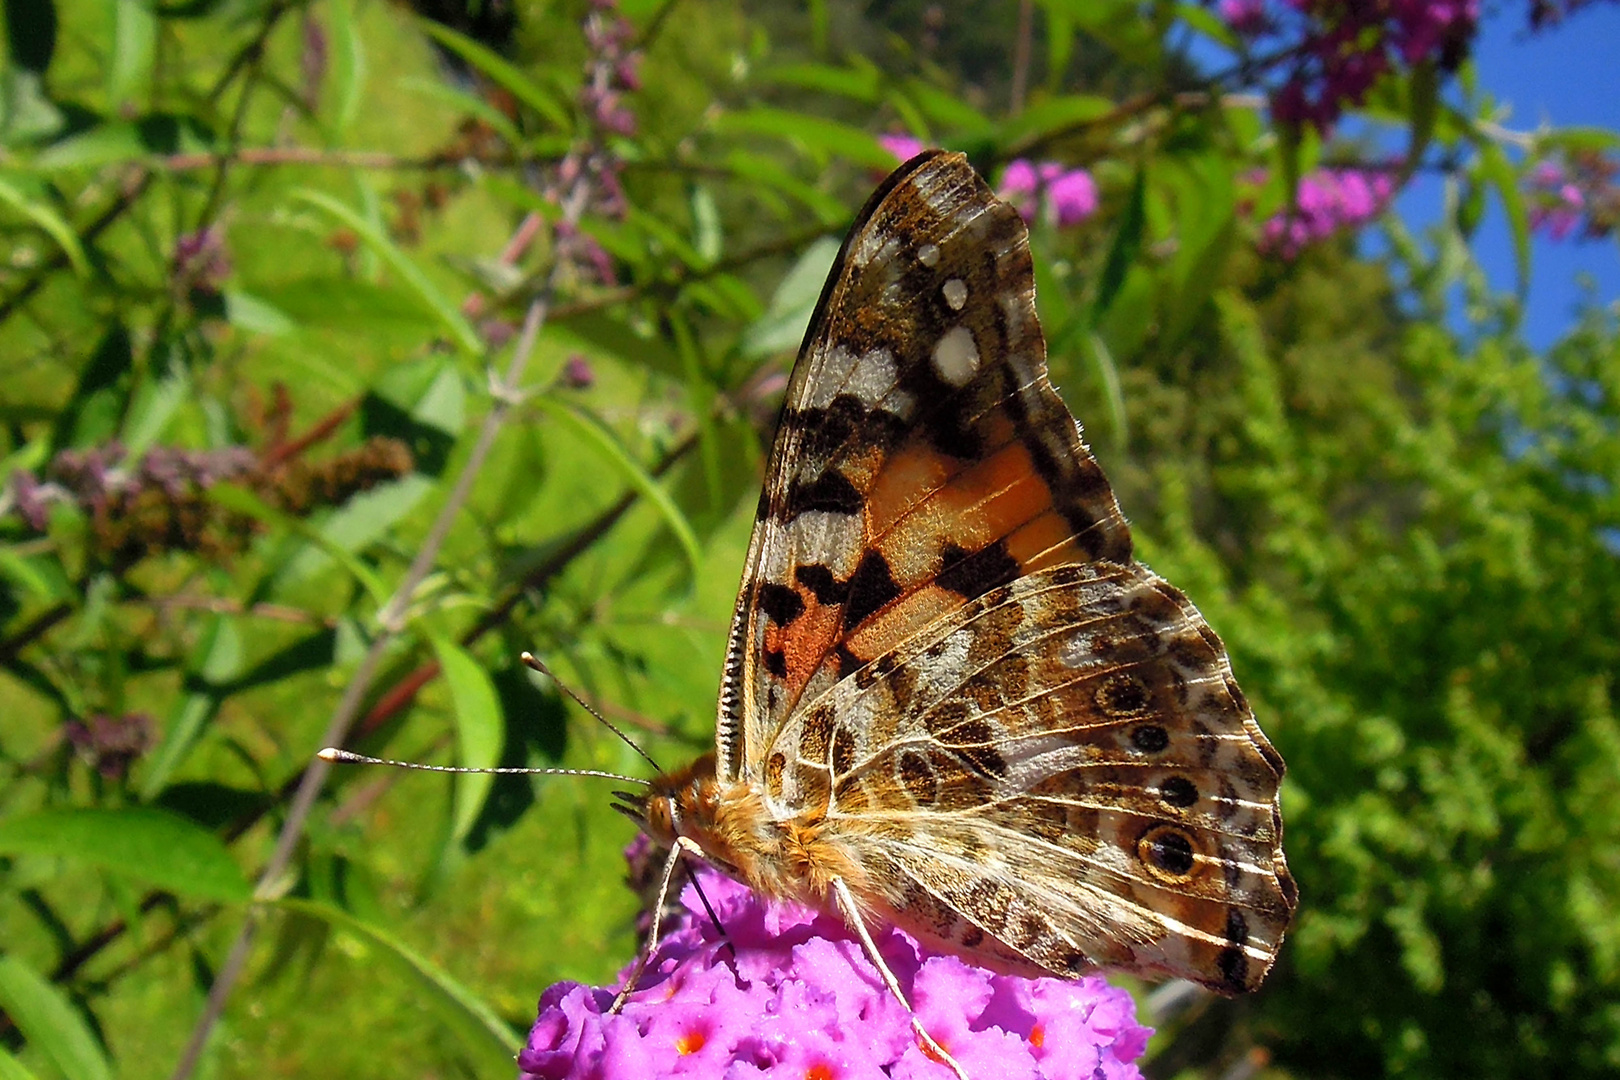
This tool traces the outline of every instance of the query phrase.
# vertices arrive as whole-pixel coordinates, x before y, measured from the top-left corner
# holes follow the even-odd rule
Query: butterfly
[[[1185,978],[1225,995],[1255,989],[1270,970],[1298,899],[1283,853],[1279,790],[1285,764],[1256,723],[1217,636],[1182,593],[1134,559],[1130,530],[1105,477],[1048,377],[1027,230],[1017,210],[994,196],[963,156],[932,150],[907,161],[881,184],[858,216],[831,270],[791,376],[754,527],[723,666],[714,752],[619,799],[621,808],[670,849],[664,884],[682,855],[695,855],[765,895],[841,912],[898,998],[905,998],[870,941],[869,923],[892,923],[936,947],[1005,973],[1077,977],[1100,967]]]

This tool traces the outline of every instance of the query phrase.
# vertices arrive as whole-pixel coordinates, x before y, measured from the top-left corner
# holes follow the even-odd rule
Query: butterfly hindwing
[[[1026,229],[1015,209],[995,198],[962,156],[931,151],[901,166],[867,203],[836,260],[790,382],[739,597],[720,699],[717,745],[721,776],[740,776],[796,707],[973,598],[1043,567],[1092,560],[1131,561],[1130,533],[1109,486],[1048,378]]]
[[[1101,965],[1170,972],[1228,994],[1254,988],[1269,968],[1294,906],[1294,887],[1282,853],[1277,793],[1283,766],[1237,689],[1222,645],[1184,596],[1141,565],[1097,563],[1042,570],[966,605],[793,715],[767,749],[766,807],[785,818],[806,806],[824,805],[828,829],[845,838],[871,872],[867,892],[887,896],[888,920],[1021,972],[1069,974]]]

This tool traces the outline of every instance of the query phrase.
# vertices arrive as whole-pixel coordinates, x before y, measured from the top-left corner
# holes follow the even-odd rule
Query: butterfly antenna
[[[549,678],[568,696],[651,765],[657,772],[662,773],[662,769],[655,760],[622,730],[603,716],[599,711],[584,700],[573,690],[555,676],[546,665],[531,653],[525,651],[519,655],[523,663],[531,669]]]
[[[334,747],[328,747],[319,751],[316,757],[326,762],[337,763],[379,765],[421,771],[458,774],[529,775],[560,775],[592,777],[624,781],[649,787],[649,781],[604,771],[584,769],[516,767],[491,767],[485,768],[442,766],[373,757]]]

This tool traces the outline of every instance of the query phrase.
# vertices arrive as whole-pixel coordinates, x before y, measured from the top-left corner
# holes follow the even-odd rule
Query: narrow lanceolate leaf
[[[336,561],[360,583],[379,607],[387,603],[392,591],[373,570],[353,553],[309,523],[276,509],[252,492],[228,483],[219,483],[207,489],[206,494],[210,500],[226,508],[255,518],[271,526],[284,528],[315,544]]]
[[[10,206],[47,234],[60,247],[76,274],[82,278],[90,275],[90,265],[77,235],[71,225],[46,203],[38,199],[30,199],[21,189],[0,177],[0,201]]]
[[[278,902],[281,907],[322,920],[334,928],[349,932],[381,948],[383,954],[409,972],[427,993],[427,1002],[444,1022],[457,1034],[473,1058],[472,1076],[501,1076],[510,1074],[520,1043],[510,1027],[489,1006],[434,963],[385,930],[327,903],[285,897]]]
[[[484,351],[483,342],[452,301],[431,282],[423,271],[371,220],[363,216],[344,203],[322,192],[304,189],[294,193],[295,197],[330,214],[356,233],[398,276],[406,286],[435,317],[458,347],[471,356],[480,356]]]
[[[438,23],[423,18],[417,25],[444,46],[458,55],[549,121],[557,129],[566,131],[572,127],[569,111],[523,72],[483,45]]]
[[[81,808],[42,811],[0,822],[0,854],[50,856],[91,865],[183,896],[206,900],[237,902],[249,899],[252,893],[237,864],[217,836],[180,816],[147,806],[118,809]]]
[[[0,1080],[37,1080],[34,1074],[12,1055],[4,1049],[0,1047]]]
[[[1527,204],[1519,185],[1517,173],[1504,151],[1492,139],[1481,137],[1475,140],[1481,157],[1482,171],[1487,182],[1495,189],[1509,222],[1514,250],[1518,291],[1522,294],[1528,287],[1530,267],[1530,228]]]
[[[1136,260],[1141,248],[1146,224],[1146,185],[1144,173],[1139,169],[1135,177],[1126,207],[1098,281],[1093,323],[1109,309],[1124,283],[1127,273]]]
[[[488,768],[497,765],[504,745],[505,723],[498,696],[488,674],[471,654],[447,637],[434,635],[431,640],[450,690],[453,705],[460,765],[470,768]],[[453,803],[452,840],[458,842],[466,836],[476,820],[489,793],[494,777],[487,774],[457,775]]]
[[[14,956],[0,955],[0,1007],[30,1045],[44,1055],[68,1080],[112,1080],[112,1072],[99,1044],[88,1025],[66,996],[39,973]],[[10,1065],[0,1062],[0,1077],[27,1076],[27,1071],[14,1059],[9,1059]]]
[[[581,435],[604,454],[634,488],[652,504],[676,538],[688,560],[694,576],[700,572],[702,557],[694,530],[684,514],[663,487],[625,451],[616,438],[599,422],[582,415],[565,403],[546,397],[537,397],[534,403]]]

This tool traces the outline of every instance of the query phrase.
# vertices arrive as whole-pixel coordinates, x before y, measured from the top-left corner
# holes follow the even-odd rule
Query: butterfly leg
[[[664,864],[656,900],[652,912],[651,926],[647,940],[622,988],[614,1000],[608,1012],[609,1015],[617,1014],[624,1006],[652,958],[659,944],[662,918],[671,881],[683,852],[690,851],[695,854],[701,854],[701,848],[687,837],[677,837]]]
[[[889,990],[910,1015],[912,1025],[925,1050],[936,1060],[948,1066],[960,1080],[970,1080],[962,1066],[925,1029],[913,1010],[896,977],[886,964],[869,933],[854,897],[847,885],[841,878],[832,878],[832,889],[839,908],[846,921],[859,937],[868,958],[876,968]]]

